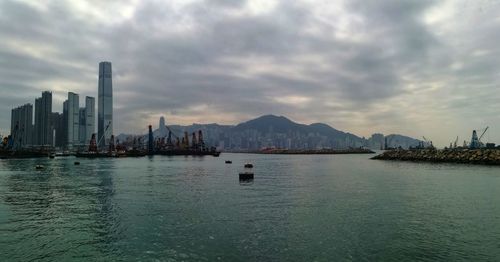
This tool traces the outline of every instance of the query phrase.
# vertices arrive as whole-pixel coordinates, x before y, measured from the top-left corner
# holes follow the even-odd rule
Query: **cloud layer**
[[[281,114],[304,123],[325,122],[337,128],[366,136],[376,131],[428,137],[445,146],[457,136],[468,140],[472,130],[490,126],[489,139],[500,143],[500,91],[500,59],[500,4],[494,1],[480,0],[473,1],[459,0],[436,1],[426,0],[335,1],[325,0],[293,1],[251,0],[137,1],[123,1],[25,1],[0,1],[0,8],[0,130],[9,130],[11,108],[34,100],[42,90],[52,90],[54,95],[54,109],[60,111],[67,92],[96,96],[98,61],[112,61],[115,98],[115,133],[144,131],[147,124],[157,122],[160,115],[165,115],[169,123],[215,122],[230,124],[268,113]]]

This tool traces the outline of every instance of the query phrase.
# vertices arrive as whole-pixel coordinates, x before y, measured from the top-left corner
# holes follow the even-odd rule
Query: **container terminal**
[[[154,138],[151,125],[148,126],[149,130],[146,147],[143,141],[142,137],[135,137],[131,142],[127,141],[121,142],[112,135],[106,148],[99,148],[98,146],[103,137],[101,136],[97,141],[95,132],[92,136],[88,145],[75,145],[75,151],[56,152],[54,146],[18,146],[21,144],[15,139],[19,137],[15,131],[12,135],[4,137],[0,146],[0,159],[17,158],[33,158],[48,157],[52,158],[62,156],[73,156],[87,158],[131,157],[142,157],[148,155],[160,155],[173,156],[177,155],[190,156],[202,156],[209,155],[218,157],[221,153],[214,147],[210,147],[205,144],[202,131],[193,132],[190,140],[188,132],[184,132],[183,136],[179,137],[168,128],[168,136]]]
[[[181,138],[176,135],[167,127],[169,132],[167,137],[160,137],[155,139],[153,135],[152,126],[149,124],[148,131],[147,147],[145,147],[141,137],[133,139],[132,143],[116,141],[116,145],[114,136],[111,137],[109,145],[106,150],[99,150],[97,146],[99,144],[95,137],[95,133],[92,137],[88,150],[75,152],[77,157],[95,158],[104,157],[140,157],[148,155],[163,155],[172,156],[176,155],[193,156],[201,156],[210,155],[218,157],[221,153],[214,147],[207,147],[205,144],[202,131],[194,132],[190,141],[188,132],[184,132],[184,136]]]

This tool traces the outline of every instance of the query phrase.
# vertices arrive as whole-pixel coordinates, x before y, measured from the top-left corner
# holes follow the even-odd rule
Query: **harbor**
[[[0,203],[1,231],[7,233],[3,238],[2,254],[14,261],[35,261],[39,260],[66,261],[85,256],[87,261],[124,261],[135,260],[150,261],[172,257],[185,261],[237,261],[241,260],[258,261],[341,261],[348,257],[357,261],[411,261],[428,255],[430,249],[438,256],[448,258],[450,249],[457,253],[453,260],[473,260],[478,257],[493,261],[500,254],[496,245],[498,221],[500,210],[494,199],[498,199],[500,182],[497,169],[489,166],[419,164],[369,160],[370,155],[276,155],[224,153],[222,157],[165,157],[157,155],[140,158],[99,158],[93,159],[66,157],[9,160],[0,162],[0,193],[3,197]],[[470,248],[462,243],[472,240],[482,248]],[[251,171],[244,167],[244,163],[253,163]],[[367,250],[353,255],[355,249]],[[333,242],[338,243],[335,249],[330,248]],[[225,164],[223,160],[231,160],[233,164]],[[106,250],[92,253],[87,250]]]

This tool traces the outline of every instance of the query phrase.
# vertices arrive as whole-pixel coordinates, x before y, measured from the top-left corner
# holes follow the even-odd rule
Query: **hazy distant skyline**
[[[11,108],[36,100],[45,89],[53,92],[53,110],[61,112],[68,90],[80,95],[97,97],[98,62],[105,61],[113,62],[114,124],[115,133],[145,132],[148,124],[158,125],[159,116],[165,116],[167,124],[214,123],[233,124],[266,114],[283,115],[302,123],[324,122],[338,129],[366,137],[375,132],[403,134],[419,138],[423,135],[441,146],[448,145],[458,135],[461,143],[470,139],[472,130],[491,126],[486,138],[500,144],[500,2],[484,0],[469,1],[461,0],[431,1],[427,0],[277,1],[270,0],[242,1],[222,0],[114,1],[3,1],[0,6],[0,132],[5,135],[10,128]]]

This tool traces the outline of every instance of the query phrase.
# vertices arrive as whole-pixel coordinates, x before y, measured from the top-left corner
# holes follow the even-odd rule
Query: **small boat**
[[[253,164],[249,163],[247,163],[243,166],[246,168],[253,168]]]
[[[239,180],[253,180],[254,178],[254,173],[252,172],[242,172],[240,173],[239,174]]]
[[[80,165],[80,162],[79,161],[75,161],[74,164],[75,165]]]
[[[125,152],[125,156],[130,157],[142,157],[147,155],[147,152],[142,150],[134,149],[130,149],[132,150],[129,150]]]
[[[44,169],[44,166],[42,165],[37,165],[36,164],[35,169],[40,170]]]
[[[55,155],[57,157],[62,157],[75,155],[68,151],[64,151],[62,152],[56,152]]]
[[[225,163],[228,164],[232,164],[232,161],[228,160],[226,160]]]

